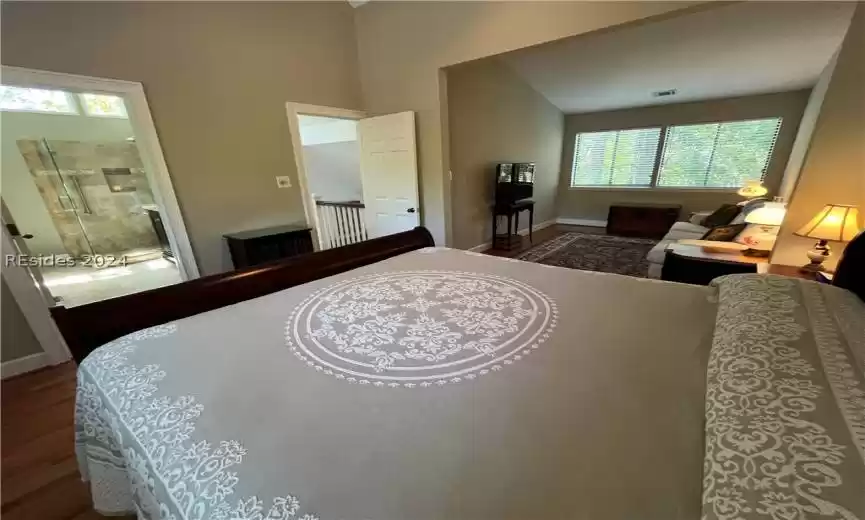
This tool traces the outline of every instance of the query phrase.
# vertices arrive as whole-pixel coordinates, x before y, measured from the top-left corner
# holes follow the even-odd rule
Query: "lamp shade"
[[[783,222],[786,212],[785,204],[776,202],[769,202],[747,214],[745,218],[746,223],[768,226],[780,226]]]
[[[749,198],[759,197],[768,194],[768,189],[762,185],[760,180],[750,180],[745,182],[745,185],[737,191],[738,195]]]
[[[845,242],[853,239],[861,229],[858,223],[859,212],[857,206],[831,204],[827,204],[813,219],[795,233],[800,236],[822,240],[841,241]]]

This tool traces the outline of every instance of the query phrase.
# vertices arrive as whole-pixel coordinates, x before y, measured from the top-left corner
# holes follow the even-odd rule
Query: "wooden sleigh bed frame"
[[[52,315],[65,339],[73,358],[79,363],[92,351],[101,345],[132,332],[262,296],[319,279],[338,274],[415,250],[435,245],[431,234],[422,226],[412,230],[346,246],[312,253],[244,269],[204,277],[172,285],[70,308],[59,306],[52,309]]]
[[[52,314],[76,362],[81,362],[88,354],[101,345],[125,335],[139,330],[248,300],[371,264],[422,248],[434,246],[434,241],[428,230],[421,226],[412,230],[359,243],[309,254],[245,269],[203,277],[177,284],[70,308],[54,307]],[[860,233],[847,247],[836,271],[833,284],[852,291],[865,301],[865,233]]]

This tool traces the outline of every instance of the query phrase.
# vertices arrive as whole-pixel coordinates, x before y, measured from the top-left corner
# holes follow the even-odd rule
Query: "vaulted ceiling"
[[[502,55],[502,59],[535,89],[566,113],[588,112],[669,103],[674,103],[791,90],[813,86],[844,38],[856,2],[742,2],[663,20],[601,33],[571,38]],[[667,97],[654,97],[653,92],[675,89],[677,94]]]

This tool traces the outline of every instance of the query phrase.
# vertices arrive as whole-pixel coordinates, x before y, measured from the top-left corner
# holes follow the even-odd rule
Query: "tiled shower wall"
[[[118,256],[133,250],[158,247],[158,240],[143,206],[154,204],[153,195],[148,183],[137,147],[134,142],[93,142],[23,139],[17,141],[18,146],[67,252],[74,257],[90,254],[109,254]]]

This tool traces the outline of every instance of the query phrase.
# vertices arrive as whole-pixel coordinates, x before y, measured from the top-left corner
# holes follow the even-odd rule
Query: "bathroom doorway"
[[[16,262],[30,270],[48,305],[77,306],[180,282],[198,275],[161,154],[139,84],[31,71],[4,67],[0,98],[0,117],[2,121],[2,195],[4,223],[21,256]],[[6,266],[10,263],[8,252],[4,251]]]

